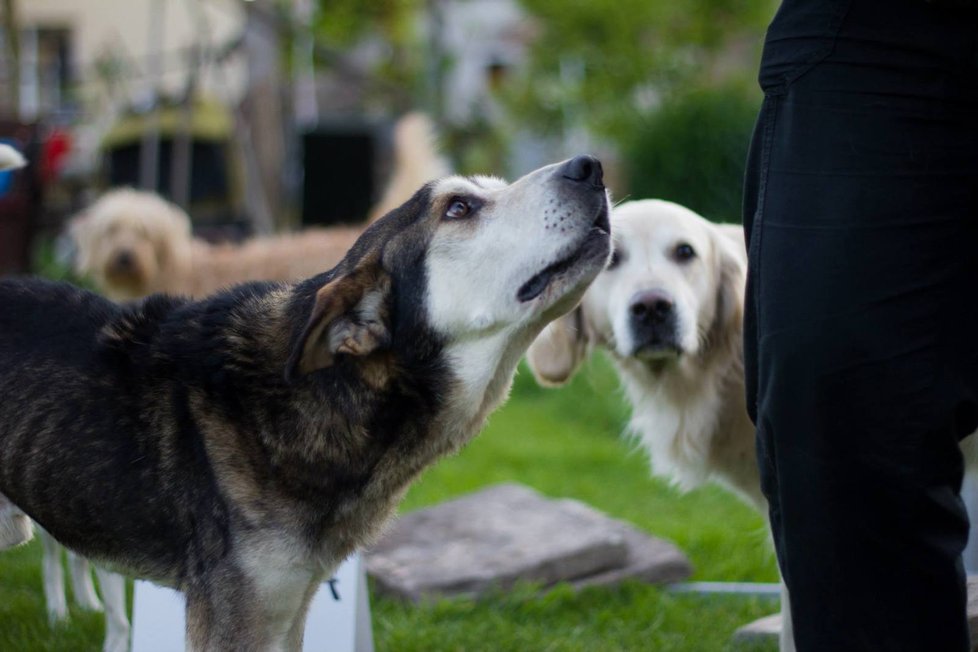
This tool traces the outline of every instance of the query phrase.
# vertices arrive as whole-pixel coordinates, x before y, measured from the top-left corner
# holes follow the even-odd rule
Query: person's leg
[[[978,393],[978,352],[974,331],[978,314],[978,64],[891,51],[893,66],[872,60],[886,49],[866,52],[859,38],[844,39],[833,55],[766,100],[752,149],[746,199],[750,255],[745,349],[750,409],[758,427],[758,453],[779,562],[791,595],[795,639],[799,650],[963,650],[969,648],[961,554],[968,535],[967,518],[958,495],[963,469],[957,440],[975,428]]]

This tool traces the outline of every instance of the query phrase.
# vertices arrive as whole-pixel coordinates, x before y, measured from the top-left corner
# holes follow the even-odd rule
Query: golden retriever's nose
[[[663,323],[672,316],[674,305],[672,299],[663,292],[658,290],[649,290],[636,293],[631,299],[629,311],[633,321],[653,325]]]
[[[679,347],[677,336],[677,315],[673,299],[663,290],[644,290],[636,293],[632,296],[628,306],[629,316],[628,322],[632,343],[632,355],[638,355],[669,351],[678,351]]]
[[[581,155],[567,161],[559,171],[560,175],[564,178],[572,181],[589,184],[597,188],[603,188],[603,169],[599,160],[591,156]]]

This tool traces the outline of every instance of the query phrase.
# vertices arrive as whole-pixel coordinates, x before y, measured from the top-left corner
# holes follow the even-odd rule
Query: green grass
[[[430,469],[409,492],[401,511],[418,509],[499,482],[522,482],[549,496],[577,498],[649,532],[673,540],[690,556],[695,568],[694,579],[725,581],[777,581],[776,567],[761,517],[729,494],[711,486],[682,495],[662,481],[650,477],[645,453],[620,436],[627,412],[610,366],[601,359],[591,362],[569,387],[557,391],[538,388],[525,370],[518,376],[511,401],[492,417],[486,430],[459,455]],[[730,635],[738,626],[777,609],[774,601],[739,597],[680,595],[638,583],[575,592],[564,586],[543,594],[528,586],[480,600],[449,600],[414,606],[373,595],[371,605],[377,651],[504,651],[681,650],[693,652],[749,648],[730,646]],[[51,630],[45,620],[40,584],[40,546],[36,543],[0,556],[0,650],[98,650],[102,628],[101,616],[73,611],[71,624]]]

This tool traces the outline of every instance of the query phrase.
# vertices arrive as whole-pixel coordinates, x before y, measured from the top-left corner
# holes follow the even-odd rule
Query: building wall
[[[19,4],[21,26],[28,34],[25,45],[30,46],[29,30],[40,28],[68,29],[72,72],[86,104],[103,102],[106,89],[95,73],[99,63],[115,59],[127,71],[114,99],[136,101],[150,99],[152,90],[152,56],[155,46],[163,51],[163,73],[160,86],[166,93],[177,93],[184,86],[189,69],[186,54],[195,42],[218,49],[239,35],[244,23],[244,10],[240,0],[30,0]],[[238,101],[243,90],[246,72],[240,56],[230,62],[211,69],[200,81],[203,93],[228,101]],[[22,99],[21,106],[30,109],[30,97]],[[26,60],[22,68],[31,68]]]

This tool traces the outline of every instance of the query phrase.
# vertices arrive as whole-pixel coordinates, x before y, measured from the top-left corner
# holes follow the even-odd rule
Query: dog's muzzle
[[[681,350],[678,339],[678,321],[674,300],[662,290],[645,290],[635,293],[631,298],[628,308],[628,324],[633,340],[632,355],[639,358],[649,357],[656,358],[666,356],[677,355]]]
[[[135,258],[131,252],[125,250],[118,253],[113,259],[111,265],[114,272],[121,273],[128,273],[132,271],[135,266]]]
[[[607,194],[603,181],[603,169],[600,162],[594,157],[583,155],[569,160],[555,170],[553,175],[563,184],[561,191],[572,193],[567,199],[577,205],[575,210],[587,221],[577,226],[583,230],[582,238],[571,251],[546,267],[531,278],[518,289],[517,297],[520,302],[530,301],[541,295],[556,277],[564,275],[574,269],[593,260],[606,260],[609,252],[610,225]]]

